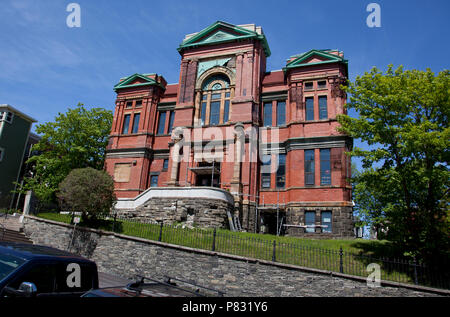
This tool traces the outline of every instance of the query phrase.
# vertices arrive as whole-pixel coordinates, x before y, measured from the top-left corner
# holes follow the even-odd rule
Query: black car
[[[46,246],[34,245],[10,242],[0,242],[0,297],[17,297],[30,296],[44,297],[57,296],[78,297],[89,290],[98,288],[98,275],[96,263],[77,255]]]

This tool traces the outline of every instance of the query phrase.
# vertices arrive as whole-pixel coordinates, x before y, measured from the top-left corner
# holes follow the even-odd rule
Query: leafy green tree
[[[430,259],[449,251],[449,168],[450,129],[448,123],[450,108],[449,96],[450,92],[450,72],[445,70],[436,75],[432,71],[404,70],[402,66],[394,70],[391,64],[384,74],[376,68],[356,78],[355,82],[343,87],[351,96],[346,108],[355,110],[359,116],[355,118],[345,115],[338,116],[338,120],[341,125],[340,131],[369,144],[369,149],[354,148],[350,155],[361,157],[364,169],[356,179],[355,194],[355,202],[370,221],[388,228],[387,238],[402,246],[405,251],[425,259]]]
[[[54,122],[50,122],[38,125],[35,131],[42,136],[40,142],[33,146],[33,150],[37,151],[41,154],[30,158],[27,163],[34,166],[34,177],[25,179],[25,184],[22,190],[33,190],[39,200],[46,202],[56,202],[55,194],[60,184],[72,169],[90,167],[97,169],[102,169],[104,164],[105,152],[112,123],[113,115],[111,111],[100,108],[86,109],[81,103],[74,109],[70,109],[65,113],[59,113]]]
[[[98,170],[88,167],[89,168],[73,169],[68,175],[59,185],[59,190],[57,194],[61,207],[76,212],[82,212],[84,222],[95,220],[99,214],[108,214],[115,201],[114,184],[112,177],[106,172],[102,170]]]

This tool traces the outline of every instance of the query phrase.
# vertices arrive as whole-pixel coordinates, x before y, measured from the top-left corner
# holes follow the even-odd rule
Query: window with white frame
[[[12,112],[4,111],[0,111],[0,121],[5,121],[9,123],[12,123],[13,115],[13,113]]]

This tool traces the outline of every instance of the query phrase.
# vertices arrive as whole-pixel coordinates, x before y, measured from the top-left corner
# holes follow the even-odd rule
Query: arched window
[[[229,121],[230,109],[231,91],[229,78],[226,76],[221,74],[219,75],[214,75],[206,79],[202,85],[200,111],[199,117],[202,126],[207,125],[212,126],[226,123]]]

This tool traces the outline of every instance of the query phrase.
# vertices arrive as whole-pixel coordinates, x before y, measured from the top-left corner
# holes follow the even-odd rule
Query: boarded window
[[[324,227],[322,229],[323,232],[332,233],[332,215],[331,211],[323,211],[321,214],[321,223]]]
[[[315,212],[313,211],[306,211],[305,214],[305,218],[306,232],[309,233],[314,233],[315,231]]]
[[[115,164],[114,173],[114,181],[117,182],[129,182],[130,180],[131,170],[132,164],[130,163],[117,163]]]

